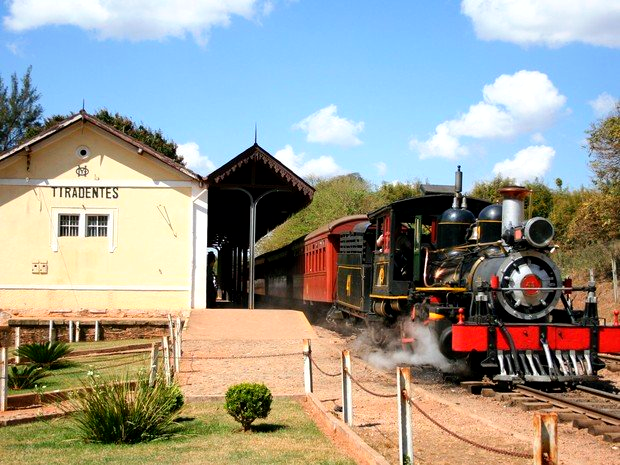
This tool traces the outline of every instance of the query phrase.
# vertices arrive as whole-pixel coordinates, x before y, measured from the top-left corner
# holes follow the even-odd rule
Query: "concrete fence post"
[[[159,348],[154,342],[151,347],[150,362],[149,386],[154,386],[156,381],[157,375]]]
[[[7,411],[8,382],[8,376],[7,365],[8,363],[7,348],[3,346],[0,350],[0,411]]]
[[[80,342],[80,323],[78,320],[75,324],[75,342]]]
[[[21,329],[19,326],[15,328],[15,350],[17,351],[19,348],[21,344]],[[16,354],[15,357],[15,364],[19,364],[20,362],[20,356]]]
[[[170,385],[172,382],[172,375],[171,370],[170,359],[169,340],[167,336],[163,336],[162,340],[163,358],[163,362],[165,378],[167,385]]]
[[[175,356],[175,360],[174,364],[175,368],[175,373],[180,373],[180,367],[182,352],[182,338],[181,340],[182,323],[180,317],[176,317],[175,334],[175,351],[174,349]]]
[[[74,324],[73,320],[70,320],[69,323],[69,343],[75,342],[74,341]]]
[[[558,455],[557,432],[557,413],[547,413],[535,412],[533,420],[535,432],[533,450],[533,465],[559,465]]]
[[[411,375],[409,367],[397,367],[398,410],[399,430],[399,451],[400,465],[407,463],[413,465],[414,461],[413,446],[412,408],[408,399],[412,397],[411,386]]]
[[[56,338],[56,331],[54,327],[54,323],[53,320],[49,320],[48,339],[50,343],[51,343],[55,342]]]
[[[94,337],[94,341],[97,342],[100,340],[100,321],[98,320],[95,321]]]
[[[350,375],[352,374],[350,352],[349,350],[343,350],[341,358],[342,391],[343,415],[343,421],[350,426],[353,426],[353,414],[352,391],[351,380]]]
[[[313,377],[312,373],[311,352],[311,339],[304,339],[303,342],[304,369],[304,379],[305,393],[307,394],[313,392]]]

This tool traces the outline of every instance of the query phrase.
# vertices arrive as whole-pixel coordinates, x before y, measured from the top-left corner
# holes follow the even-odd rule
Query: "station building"
[[[256,144],[210,175],[202,176],[82,111],[0,156],[0,290],[0,310],[25,315],[51,312],[114,313],[122,312],[167,313],[206,307],[207,250],[210,246],[219,248],[220,278],[228,294],[242,301],[247,298],[248,266],[251,237],[248,232],[252,223],[256,240],[310,201],[315,190]]]

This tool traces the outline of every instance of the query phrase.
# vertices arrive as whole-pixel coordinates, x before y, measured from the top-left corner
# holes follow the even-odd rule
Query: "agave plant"
[[[69,365],[69,363],[60,359],[71,353],[73,350],[67,343],[56,341],[55,342],[37,343],[26,344],[21,346],[15,350],[15,355],[28,360],[35,366],[50,369],[55,369],[65,367]]]
[[[172,433],[175,428],[174,418],[182,406],[184,401],[180,388],[176,384],[168,385],[163,378],[158,378],[152,387],[147,377],[141,375],[137,381],[133,381],[126,375],[122,378],[111,378],[104,380],[93,377],[83,385],[88,389],[78,392],[71,401],[75,414],[71,417],[79,434],[84,441],[111,444],[132,444],[149,441]]]
[[[14,365],[9,368],[8,373],[8,384],[10,389],[18,390],[23,389],[29,389],[34,388],[39,380],[49,375],[49,372],[41,367],[34,365]]]

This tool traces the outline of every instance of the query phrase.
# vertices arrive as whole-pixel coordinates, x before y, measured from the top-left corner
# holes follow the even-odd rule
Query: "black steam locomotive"
[[[603,325],[598,316],[594,282],[582,287],[574,287],[570,279],[563,279],[552,257],[554,228],[548,220],[540,217],[524,220],[524,198],[530,193],[526,188],[514,186],[502,189],[503,203],[497,204],[462,196],[462,173],[458,169],[453,194],[437,193],[398,201],[370,213],[363,219],[335,222],[294,242],[289,246],[260,258],[257,267],[264,295],[277,292],[288,299],[309,301],[316,295],[318,264],[322,264],[323,300],[333,302],[327,316],[364,319],[378,342],[382,342],[386,328],[395,328],[403,319],[424,324],[436,332],[441,352],[450,359],[464,359],[471,369],[496,381],[511,383],[530,382],[574,383],[594,378],[604,365],[598,357],[599,352],[620,352],[620,327]],[[582,310],[573,309],[572,292],[586,292],[585,305]],[[413,342],[409,334],[401,334],[404,342]]]

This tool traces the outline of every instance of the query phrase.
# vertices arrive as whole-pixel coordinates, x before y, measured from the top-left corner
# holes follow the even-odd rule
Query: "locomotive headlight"
[[[554,234],[554,227],[547,219],[540,217],[530,218],[525,224],[524,231],[524,238],[532,247],[541,248],[548,246],[553,238]]]

